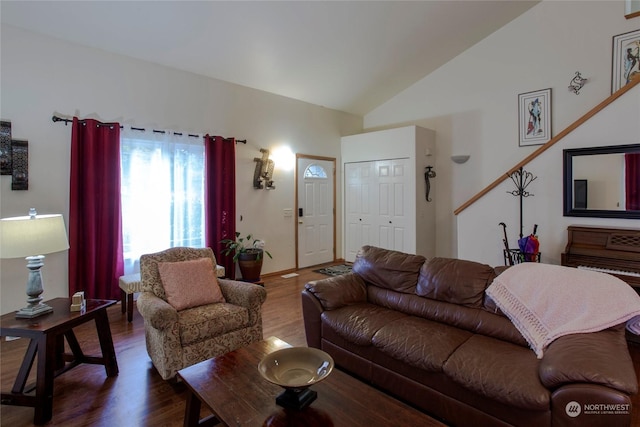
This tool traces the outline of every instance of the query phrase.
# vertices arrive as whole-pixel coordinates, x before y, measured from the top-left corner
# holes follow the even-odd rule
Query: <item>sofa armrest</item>
[[[594,384],[568,384],[552,392],[551,397],[551,425],[555,427],[581,427],[585,426],[602,427],[627,427],[632,425],[632,405],[631,398],[626,394],[608,387]]]
[[[265,302],[267,294],[264,287],[251,283],[227,279],[219,279],[219,284],[223,295],[228,303],[249,308],[260,306]]]
[[[598,384],[615,389],[628,394],[635,394],[638,390],[638,386],[634,367],[628,349],[624,332],[624,324],[598,332],[567,335],[559,338],[552,342],[545,351],[539,366],[539,372],[541,383],[551,390],[563,385],[576,382]]]
[[[306,338],[307,344],[310,347],[321,348],[321,316],[324,310],[318,299],[312,293],[307,290],[303,290],[301,295],[302,301],[302,312]]]
[[[250,324],[254,325],[262,321],[262,313],[261,308],[266,299],[267,295],[265,288],[261,286],[252,283],[226,279],[219,279],[219,284],[223,295],[227,303],[245,307],[248,311]]]
[[[146,322],[154,328],[160,330],[165,330],[178,321],[178,315],[176,309],[167,302],[150,292],[141,292],[136,303],[138,310]]]
[[[325,310],[333,310],[351,304],[362,302],[366,302],[367,297],[365,282],[360,276],[354,273],[347,273],[347,274],[309,282],[305,286],[305,290],[309,292],[315,296]]]

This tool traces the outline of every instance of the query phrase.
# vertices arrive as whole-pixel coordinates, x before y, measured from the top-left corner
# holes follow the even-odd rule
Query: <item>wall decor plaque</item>
[[[12,175],[11,156],[11,121],[0,121],[0,175]]]
[[[11,140],[11,147],[12,169],[12,190],[28,190],[28,141],[24,140]]]

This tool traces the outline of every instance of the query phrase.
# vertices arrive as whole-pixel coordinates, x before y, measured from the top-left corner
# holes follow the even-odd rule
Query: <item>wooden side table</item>
[[[106,309],[110,306],[116,304],[117,300],[86,300],[86,310],[78,312],[70,312],[71,298],[57,298],[45,302],[53,308],[54,312],[31,319],[17,319],[14,312],[4,315],[0,318],[0,336],[17,336],[31,339],[11,392],[1,392],[1,404],[35,407],[34,424],[41,425],[51,420],[53,411],[53,381],[55,377],[82,363],[104,365],[108,377],[116,376],[119,372]],[[95,320],[102,356],[89,356],[84,354],[72,329],[91,320]],[[26,382],[36,357],[38,361],[35,386],[26,387]],[[65,337],[73,354],[64,354],[64,341]],[[35,396],[26,394],[35,388]]]

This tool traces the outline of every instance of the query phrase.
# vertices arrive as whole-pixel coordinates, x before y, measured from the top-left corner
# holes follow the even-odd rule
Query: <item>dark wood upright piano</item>
[[[595,227],[596,226],[568,226],[568,242],[564,252],[561,256],[561,265],[597,271],[611,274],[626,282],[640,294],[640,230],[636,229]],[[631,341],[640,343],[640,338],[627,332],[627,338]]]

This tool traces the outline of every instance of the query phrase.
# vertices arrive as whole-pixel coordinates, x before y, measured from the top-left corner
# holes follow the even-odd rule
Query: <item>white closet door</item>
[[[377,245],[377,239],[374,239],[373,227],[375,202],[373,193],[375,186],[374,162],[362,162],[360,163],[345,163],[345,170],[345,252],[344,256],[346,261],[353,262],[358,251],[363,245]]]
[[[395,159],[375,162],[376,182],[377,188],[375,192],[379,195],[377,209],[377,223],[376,230],[378,246],[382,248],[406,252],[411,252],[412,248],[408,247],[408,227],[411,223],[408,214],[410,208],[407,191],[407,171],[408,159]]]

